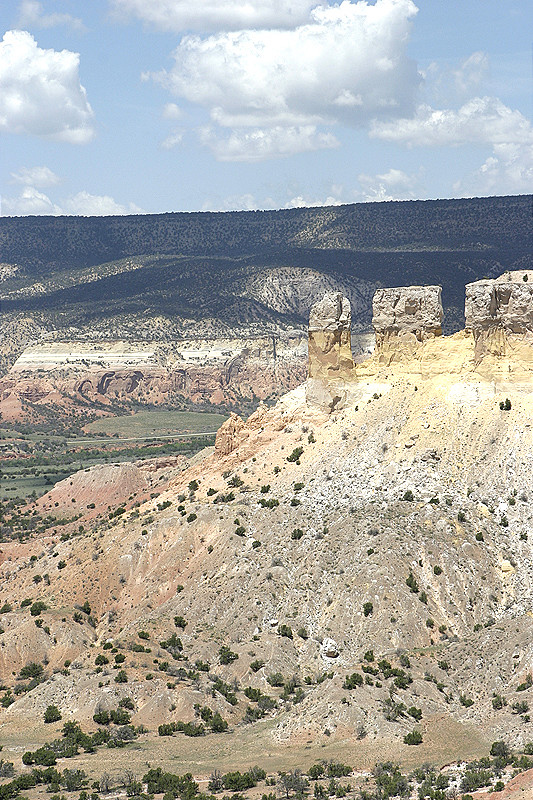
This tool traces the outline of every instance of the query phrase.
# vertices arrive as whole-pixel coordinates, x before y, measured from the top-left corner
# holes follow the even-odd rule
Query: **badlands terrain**
[[[374,354],[357,364],[351,355],[351,304],[338,292],[329,292],[310,310],[308,379],[270,407],[262,404],[245,420],[234,413],[218,430],[215,446],[190,459],[87,468],[61,481],[32,505],[6,512],[1,554],[1,728],[4,756],[20,770],[20,756],[44,746],[45,756],[25,756],[25,764],[41,763],[66,722],[77,721],[86,732],[103,731],[116,744],[73,762],[96,781],[105,772],[116,780],[128,767],[139,779],[149,765],[202,778],[258,765],[270,775],[333,760],[356,770],[349,796],[359,797],[367,779],[372,797],[390,797],[381,788],[375,762],[399,761],[405,770],[430,762],[437,768],[478,758],[474,768],[452,766],[439,798],[508,782],[514,772],[522,772],[501,796],[532,796],[531,762],[490,761],[494,741],[518,754],[533,752],[529,707],[533,701],[533,511],[533,270],[520,270],[466,286],[466,329],[443,337],[443,312],[438,285],[378,290],[373,300]],[[39,535],[20,534],[24,516],[49,519]],[[123,752],[115,746],[129,737],[135,739]]]

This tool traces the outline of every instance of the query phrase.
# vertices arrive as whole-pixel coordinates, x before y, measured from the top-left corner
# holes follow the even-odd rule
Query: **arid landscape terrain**
[[[53,487],[25,497],[4,495],[0,576],[1,738],[7,797],[75,789],[86,795],[164,793],[190,798],[201,792],[245,792],[248,798],[300,795],[377,798],[413,795],[437,799],[458,796],[526,797],[533,789],[533,738],[529,711],[533,696],[532,596],[533,398],[533,270],[518,270],[467,285],[464,329],[447,336],[440,287],[433,285],[377,290],[373,301],[371,354],[352,354],[351,305],[341,292],[329,290],[312,306],[307,335],[307,380],[270,404],[260,403],[250,415],[153,411],[115,417],[112,404],[94,403],[85,420],[72,411],[72,425],[85,424],[77,440],[45,431],[37,410],[37,439],[29,416],[3,424],[8,462],[50,465],[60,453],[66,474],[48,478]],[[27,353],[6,378],[15,383],[29,364],[46,371],[60,349]],[[171,784],[189,771],[199,783]]]

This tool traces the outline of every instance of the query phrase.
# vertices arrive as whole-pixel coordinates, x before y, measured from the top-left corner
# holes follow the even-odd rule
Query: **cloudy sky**
[[[319,4],[311,0],[0,0],[0,170],[1,214],[94,214],[271,208],[381,200],[530,193],[533,189],[532,64],[532,0],[324,0]]]

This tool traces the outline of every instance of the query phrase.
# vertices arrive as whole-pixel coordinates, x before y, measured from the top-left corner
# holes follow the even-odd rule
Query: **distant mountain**
[[[0,218],[0,297],[5,320],[23,319],[41,331],[55,331],[54,336],[68,335],[147,339],[189,336],[245,335],[305,324],[309,306],[325,288],[336,285],[350,297],[354,310],[354,331],[369,330],[371,297],[377,285],[442,284],[447,330],[462,328],[464,283],[529,265],[531,250],[531,196],[514,196],[451,200],[374,203],[261,212],[191,213],[95,218],[59,217]],[[158,318],[157,334],[152,322]]]

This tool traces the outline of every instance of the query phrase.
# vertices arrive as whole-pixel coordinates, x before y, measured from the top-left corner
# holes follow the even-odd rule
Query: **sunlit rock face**
[[[378,350],[399,339],[412,343],[421,342],[442,335],[443,311],[440,286],[408,286],[406,287],[387,288],[377,289],[373,299],[373,318],[372,322],[376,338],[376,346]]]
[[[309,327],[309,378],[337,378],[348,377],[354,371],[354,364],[351,351],[351,310],[349,300],[339,292],[327,292],[322,299],[313,305],[310,312]]]
[[[484,331],[500,328],[507,333],[514,334],[521,334],[533,331],[533,270],[506,272],[495,280],[482,280],[466,285],[465,308],[465,320],[466,328],[473,331],[475,337]]]

